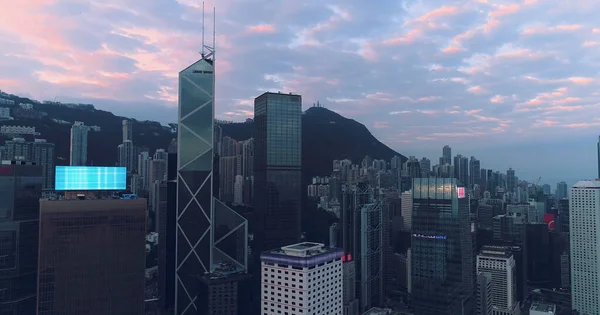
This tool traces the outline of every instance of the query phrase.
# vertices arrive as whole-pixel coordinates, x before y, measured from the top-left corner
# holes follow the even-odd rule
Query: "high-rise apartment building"
[[[597,150],[597,154],[598,172],[598,179],[600,179],[600,136],[598,137]]]
[[[444,314],[460,314],[471,311],[475,308],[474,302],[476,283],[474,245],[474,238],[472,234],[469,206],[469,199],[464,187],[456,179],[440,178],[429,178],[427,179],[414,179],[413,186],[413,203],[411,253],[411,268],[413,307],[415,314],[425,315]]]
[[[471,157],[469,163],[469,180],[470,188],[471,188],[475,185],[481,185],[480,176],[481,165],[479,160],[472,156]]]
[[[145,270],[146,256],[145,252],[146,232],[146,199],[95,199],[77,200],[40,200],[40,211],[38,301],[38,315],[67,314],[79,315],[122,314],[144,314]]]
[[[516,289],[517,287],[516,270],[516,266],[511,249],[497,246],[484,246],[477,258],[477,271],[483,273],[487,273],[491,275],[491,283],[492,289],[491,304],[495,312],[500,312],[504,315],[515,315],[517,303]]]
[[[452,163],[452,154],[451,147],[447,145],[446,144],[443,148],[442,157],[440,160],[440,165],[451,165]]]
[[[179,73],[179,110],[177,150],[177,216],[175,222],[175,247],[174,282],[175,282],[174,311],[175,315],[184,315],[195,314],[199,311],[202,292],[198,277],[206,273],[211,273],[224,264],[230,265],[238,272],[246,272],[248,267],[247,256],[247,232],[248,224],[245,218],[241,216],[214,197],[213,177],[214,165],[214,93],[215,89],[214,62],[214,47],[204,46],[210,53],[202,54],[202,58]]]
[[[428,159],[424,157],[420,160],[421,173],[421,177],[423,178],[426,178],[430,176],[431,170],[431,161]]]
[[[557,183],[556,194],[555,198],[558,200],[560,199],[564,199],[568,198],[568,190],[566,182],[562,181],[562,182]]]
[[[71,129],[70,146],[70,166],[85,166],[87,163],[87,155],[88,137],[89,127],[85,126],[83,122],[76,121],[73,125]]]
[[[119,165],[126,168],[128,173],[131,173],[135,170],[134,165],[134,146],[132,140],[126,140],[118,146],[119,156]]]
[[[569,202],[570,214],[570,251],[571,285],[572,309],[577,311],[581,314],[599,314],[600,306],[600,254],[598,250],[600,238],[600,181],[581,181],[572,186]]]
[[[514,193],[516,190],[517,184],[517,180],[515,175],[515,171],[511,168],[509,168],[508,172],[507,170],[506,181],[506,187],[508,192]]]
[[[459,154],[459,155],[455,156],[454,159],[454,178],[455,178],[459,180],[461,185],[463,185],[468,188],[470,184],[469,179],[469,159],[466,157]]]
[[[255,147],[254,164],[254,205],[257,216],[257,241],[262,249],[271,249],[296,243],[300,237],[302,186],[301,188],[302,104],[302,99],[300,95],[267,92],[257,97],[254,102]]]
[[[127,120],[123,120],[122,123],[122,130],[123,142],[128,141],[126,140],[133,141],[133,126],[132,122]]]
[[[323,244],[305,242],[287,246],[262,253],[260,257],[261,261],[261,315],[295,314],[318,314],[343,315],[343,273],[342,260],[343,250],[327,247]]]
[[[42,166],[30,162],[5,160],[0,162],[0,289],[1,295],[0,314],[36,314],[36,290],[38,255],[39,199],[42,193]]]
[[[476,315],[492,315],[492,298],[493,294],[492,283],[492,277],[490,273],[482,272],[477,272],[477,302]]]
[[[18,160],[32,162],[38,165],[41,165],[43,170],[42,174],[43,178],[42,185],[43,189],[54,189],[55,161],[55,146],[53,143],[49,143],[44,139],[37,139],[33,142],[25,141],[25,138],[12,138],[14,139],[5,141],[5,145],[0,148],[3,153],[2,159],[9,160]]]
[[[403,229],[406,231],[411,231],[412,226],[412,222],[413,202],[412,191],[406,191],[408,192],[403,192],[401,196],[401,213],[403,225]]]

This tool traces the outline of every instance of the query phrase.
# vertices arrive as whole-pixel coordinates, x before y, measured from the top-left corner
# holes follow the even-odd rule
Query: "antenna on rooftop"
[[[214,54],[215,56],[216,44],[216,7],[213,7],[213,43],[212,47],[213,51],[213,61],[215,58]]]
[[[204,57],[205,53],[205,15],[204,2],[202,2],[202,47],[201,56]]]

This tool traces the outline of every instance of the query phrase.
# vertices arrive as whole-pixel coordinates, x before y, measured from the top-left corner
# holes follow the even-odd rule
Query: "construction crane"
[[[538,186],[539,186],[539,183],[542,177],[540,176],[536,182],[535,185]]]

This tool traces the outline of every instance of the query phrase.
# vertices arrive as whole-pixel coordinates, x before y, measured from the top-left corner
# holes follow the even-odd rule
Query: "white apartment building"
[[[88,126],[85,126],[83,122],[75,121],[71,128],[70,149],[70,166],[85,166],[87,163],[88,131],[89,131]]]
[[[342,259],[343,253],[342,249],[328,248],[324,244],[304,242],[261,253],[261,315],[298,315],[302,314],[329,315],[342,315],[343,276]]]
[[[571,275],[571,287],[572,309],[577,310],[580,314],[593,315],[600,315],[600,265],[599,261],[600,217],[600,181],[580,181],[571,188],[569,201],[570,213],[570,251],[571,261],[570,265]]]
[[[22,126],[17,126],[7,125],[5,126],[0,126],[0,132],[1,134],[10,135],[35,135],[37,134],[35,128],[36,127]]]
[[[488,273],[491,277],[491,298],[492,314],[497,315],[513,315],[517,311],[515,307],[517,305],[516,294],[516,264],[512,252],[507,248],[499,246],[484,246],[477,258],[477,272],[484,273]]]

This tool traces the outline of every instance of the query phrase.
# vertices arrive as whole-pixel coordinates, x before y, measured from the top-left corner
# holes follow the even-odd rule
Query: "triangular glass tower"
[[[221,263],[229,264],[241,271],[247,271],[247,220],[213,197],[213,162],[214,100],[215,82],[214,51],[213,47],[205,46],[209,54],[202,54],[202,58],[179,73],[178,158],[177,194],[175,296],[175,315],[196,314],[198,310],[197,297],[199,286],[198,280],[203,274],[212,272]]]

